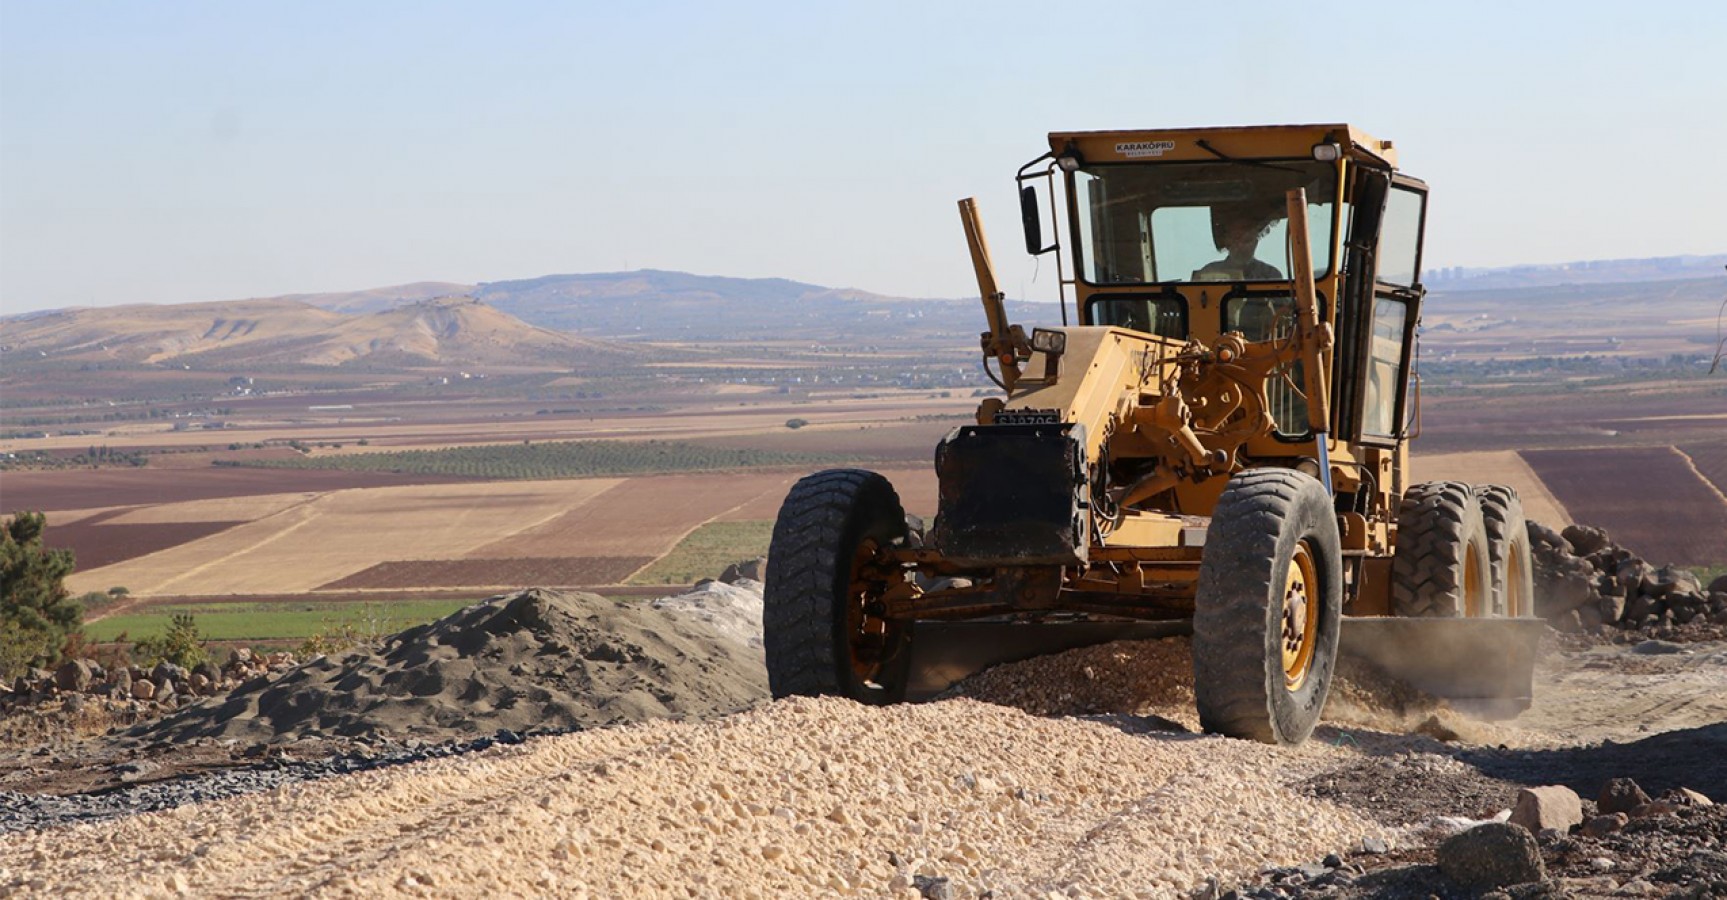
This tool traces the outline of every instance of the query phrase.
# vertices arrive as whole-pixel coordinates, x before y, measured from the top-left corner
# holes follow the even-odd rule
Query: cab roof
[[[1347,123],[1135,130],[1053,132],[1048,135],[1051,151],[1058,155],[1071,148],[1077,151],[1083,160],[1094,163],[1216,160],[1221,156],[1250,159],[1311,157],[1315,144],[1337,143],[1347,155],[1370,158],[1395,169],[1398,157],[1391,141],[1382,141]]]

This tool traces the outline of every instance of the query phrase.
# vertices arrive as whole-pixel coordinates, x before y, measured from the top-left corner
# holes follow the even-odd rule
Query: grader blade
[[[1191,633],[1191,622],[1185,620],[1162,622],[1087,622],[1026,624],[999,622],[918,622],[913,640],[907,697],[910,701],[931,699],[965,678],[992,667],[1085,646],[1121,640],[1147,640]]]
[[[1418,689],[1448,701],[1453,708],[1484,719],[1510,719],[1530,707],[1533,697],[1533,676],[1541,638],[1548,628],[1544,620],[1534,619],[1363,617],[1344,617],[1339,652],[1345,656],[1363,660]]]

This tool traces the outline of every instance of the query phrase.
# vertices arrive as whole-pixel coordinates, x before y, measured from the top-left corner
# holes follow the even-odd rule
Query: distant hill
[[[376,366],[477,365],[516,367],[526,359],[555,366],[565,361],[621,351],[616,346],[534,326],[469,297],[420,300],[371,313],[341,313],[290,298],[209,303],[81,308],[17,317],[0,322],[0,342],[9,360],[43,359],[144,364],[208,366],[258,365],[331,367],[363,363]]]
[[[1583,261],[1560,264],[1481,268],[1456,267],[1433,269],[1426,273],[1427,288],[1436,291],[1466,291],[1577,285],[1595,285],[1697,279],[1721,275],[1727,263],[1727,254],[1632,259]]]

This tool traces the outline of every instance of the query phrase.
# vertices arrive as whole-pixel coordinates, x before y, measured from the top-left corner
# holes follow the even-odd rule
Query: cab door
[[[1380,168],[1353,166],[1347,186],[1348,214],[1337,321],[1338,341],[1333,366],[1333,433],[1372,446],[1394,446],[1402,436],[1414,332],[1423,293],[1419,278],[1427,192],[1424,182]]]
[[[1389,184],[1377,242],[1371,309],[1366,323],[1359,412],[1359,438],[1368,443],[1393,443],[1403,437],[1413,339],[1424,291],[1420,278],[1428,188],[1421,180],[1394,174]]]

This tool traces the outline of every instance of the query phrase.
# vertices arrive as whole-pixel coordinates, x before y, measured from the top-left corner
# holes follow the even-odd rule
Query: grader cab
[[[1527,707],[1534,659],[1530,554],[1520,503],[1513,489],[1448,482],[1409,484],[1408,442],[1417,417],[1414,372],[1427,185],[1398,171],[1393,146],[1346,124],[1050,134],[1048,150],[1017,173],[1027,252],[1056,255],[1062,321],[1026,329],[1009,321],[973,200],[959,202],[988,324],[981,341],[986,371],[1002,390],[937,446],[938,514],[927,530],[904,513],[894,488],[878,473],[838,469],[805,477],[789,492],[775,527],[766,576],[764,639],[773,694],[839,694],[870,703],[926,696],[985,665],[1098,641],[1191,631],[1197,708],[1206,730],[1275,743],[1302,742],[1319,721],[1341,646],[1432,692],[1503,714]]]

